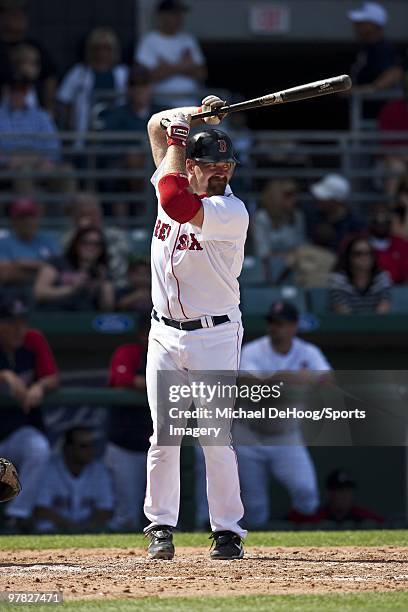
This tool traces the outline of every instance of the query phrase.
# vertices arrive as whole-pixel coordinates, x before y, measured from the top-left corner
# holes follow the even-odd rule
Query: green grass
[[[369,530],[365,531],[322,531],[258,532],[250,533],[246,541],[246,546],[291,546],[295,547],[308,546],[312,547],[331,546],[383,546],[387,545],[402,546],[408,546],[408,530]],[[28,549],[87,548],[109,547],[126,548],[146,548],[146,539],[141,534],[102,534],[100,535],[38,535],[0,536],[0,550]],[[203,533],[175,533],[175,545],[184,546],[209,547],[208,535]]]
[[[354,612],[358,611],[371,612],[388,612],[408,609],[408,593],[400,592],[396,593],[357,593],[318,595],[292,595],[256,596],[177,598],[157,598],[151,597],[134,600],[106,600],[86,601],[82,600],[53,605],[18,606],[2,605],[3,610],[25,610],[34,609],[38,612],[49,612],[53,610],[64,612],[127,612],[131,611],[144,612],[206,612],[213,610],[220,612],[253,612],[255,608],[257,612],[314,612],[318,610],[325,612]]]

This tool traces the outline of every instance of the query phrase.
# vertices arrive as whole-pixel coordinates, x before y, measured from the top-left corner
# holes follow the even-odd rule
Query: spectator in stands
[[[338,314],[348,314],[371,313],[383,314],[390,312],[391,302],[391,281],[387,272],[380,270],[377,261],[375,251],[368,239],[363,237],[355,237],[350,240],[339,258],[334,271],[330,277],[328,286],[329,290],[329,301],[331,310]]]
[[[395,202],[392,208],[392,224],[391,231],[392,235],[401,237],[408,240],[408,173],[407,173],[399,179],[396,189],[395,198]]]
[[[115,530],[130,530],[139,529],[145,492],[146,474],[146,460],[149,443],[149,438],[152,433],[152,424],[146,394],[146,382],[145,375],[148,333],[150,326],[150,319],[144,318],[139,321],[138,335],[136,343],[123,345],[117,348],[112,357],[109,369],[109,387],[137,390],[143,395],[144,399],[142,403],[136,406],[114,406],[111,411],[111,418],[109,434],[109,443],[106,451],[105,460],[112,473],[116,498],[115,513],[111,526]]]
[[[102,164],[111,168],[116,167],[123,170],[133,170],[135,175],[146,168],[147,158],[144,143],[148,118],[151,116],[151,80],[150,73],[143,65],[134,65],[130,70],[127,87],[127,103],[122,106],[105,111],[101,115],[99,122],[102,130],[107,131],[136,132],[143,135],[143,140],[137,140],[135,145],[131,141],[110,142],[110,147],[119,145],[127,149],[127,153],[112,157],[104,157]],[[137,176],[129,178],[125,178],[103,181],[102,186],[104,191],[116,193],[127,193],[131,195],[144,194],[146,190],[145,179]],[[146,212],[138,202],[136,206],[122,200],[112,204],[111,209],[114,216],[126,218],[134,212]]]
[[[9,214],[11,222],[11,229],[10,234],[0,238],[0,282],[15,285],[25,285],[33,280],[43,262],[60,253],[60,247],[57,241],[49,234],[45,233],[40,229],[42,213],[40,205],[28,198],[21,198],[14,201],[9,208]]]
[[[147,32],[141,39],[135,50],[134,59],[150,70],[153,82],[153,98],[154,104],[161,108],[189,106],[198,104],[201,97],[199,91],[207,75],[205,59],[197,40],[189,33],[183,31],[184,13],[188,8],[179,0],[161,0],[157,5],[156,11],[157,17],[157,29]]]
[[[143,66],[135,64],[129,71],[127,83],[127,99],[126,104],[106,110],[101,113],[100,121],[102,129],[106,131],[135,132],[145,132],[148,120],[151,115],[151,78],[149,70]]]
[[[63,238],[63,244],[66,246],[70,241],[76,231],[88,227],[94,227],[102,231],[107,249],[108,265],[109,274],[116,289],[121,288],[127,284],[127,268],[131,250],[129,239],[125,231],[104,222],[102,208],[96,193],[89,191],[81,191],[74,194],[68,206],[68,213],[70,214],[72,223],[72,229],[65,234]]]
[[[145,259],[140,258],[129,261],[127,274],[128,284],[117,292],[116,299],[116,306],[118,310],[145,313],[151,312],[152,308],[151,289],[151,278],[150,263]]]
[[[111,480],[108,472],[102,461],[95,459],[95,449],[91,429],[77,427],[66,431],[62,453],[51,457],[44,469],[41,483],[36,500],[35,516],[37,532],[66,532],[70,533],[93,532],[100,532],[106,530],[113,514],[114,500]]]
[[[365,523],[367,527],[371,522],[380,525],[384,523],[384,518],[376,513],[369,509],[355,504],[354,499],[354,492],[356,484],[350,473],[346,470],[342,469],[336,469],[328,475],[326,483],[326,503],[319,508],[313,517],[307,517],[307,522],[312,523],[319,523],[325,521],[331,521],[338,525],[347,522],[351,522],[356,524],[361,527]],[[294,517],[295,522],[300,523],[305,522],[305,517]]]
[[[334,228],[328,224],[321,223],[314,230],[311,237],[311,242],[300,245],[287,262],[288,266],[288,272],[292,272],[295,285],[303,288],[326,287],[327,285],[330,273],[335,265],[336,257],[330,247],[334,239]]]
[[[53,59],[40,43],[28,36],[28,18],[26,10],[27,0],[21,0],[12,1],[8,0],[0,0],[0,57],[2,61],[0,85],[8,81],[11,73],[12,53],[17,47],[23,45],[36,51],[36,62],[39,68],[39,73],[35,89],[29,101],[30,107],[39,104],[53,115],[57,82],[57,71]]]
[[[280,257],[284,264],[293,251],[305,240],[305,226],[303,214],[296,206],[296,199],[297,191],[295,183],[290,180],[272,180],[267,183],[262,192],[260,198],[261,207],[256,211],[253,221],[253,240],[256,254],[261,259],[264,269],[265,279],[272,284],[273,278],[271,267]]]
[[[108,276],[107,259],[107,249],[102,231],[96,227],[88,226],[77,231],[73,236],[62,257],[53,259],[44,265],[40,270],[34,284],[34,297],[38,305],[49,309],[80,310],[112,310],[114,303],[113,285]]]
[[[378,119],[378,128],[384,135],[388,132],[395,132],[407,135],[405,139],[389,139],[383,141],[382,145],[385,152],[382,161],[385,170],[392,175],[385,180],[385,189],[388,194],[395,195],[400,178],[408,172],[408,154],[394,152],[392,148],[404,147],[408,147],[408,69],[404,76],[404,96],[399,99],[390,101],[383,106]]]
[[[382,204],[376,204],[369,221],[369,240],[371,245],[375,252],[379,268],[388,272],[394,284],[406,283],[408,280],[408,240],[402,237],[396,236],[391,233],[392,225],[392,212],[390,208]]]
[[[309,453],[304,443],[301,430],[294,419],[259,420],[255,419],[235,424],[233,431],[239,467],[242,498],[245,510],[245,520],[249,526],[255,529],[262,529],[267,527],[269,516],[269,492],[270,476],[274,476],[287,490],[291,499],[292,509],[290,514],[311,515],[317,510],[319,503],[319,494],[315,470]],[[329,363],[318,347],[296,337],[298,329],[299,314],[297,308],[289,302],[276,302],[271,305],[267,318],[267,335],[243,345],[240,367],[241,374],[248,376],[258,385],[265,381],[269,385],[282,380],[298,385],[313,386],[330,380],[331,376]],[[248,410],[256,408],[253,404],[247,406]],[[205,517],[200,510],[201,520]],[[198,508],[202,508],[202,503],[198,503]],[[287,402],[287,394],[283,400]]]
[[[311,185],[310,190],[315,199],[315,206],[308,216],[309,235],[313,234],[318,226],[323,223],[331,225],[335,231],[330,246],[336,252],[345,238],[358,232],[363,229],[364,225],[363,221],[350,211],[347,204],[351,189],[349,181],[341,175],[335,174],[328,174],[319,181]]]
[[[348,17],[354,24],[356,36],[361,46],[352,70],[353,90],[373,92],[389,89],[402,82],[403,73],[400,60],[394,47],[385,37],[384,28],[388,20],[388,12],[382,5],[375,2],[364,2],[361,7],[348,12]]]
[[[60,104],[61,110],[61,123],[64,128],[70,129],[80,132],[84,132],[95,127],[97,111],[101,112],[106,107],[123,103],[128,74],[128,68],[120,62],[120,44],[117,36],[111,28],[98,27],[91,31],[86,42],[85,61],[74,65],[63,78],[57,93],[57,100]]]
[[[3,95],[0,110],[0,133],[12,134],[12,137],[1,136],[0,141],[1,158],[1,166],[15,170],[36,169],[43,171],[51,171],[60,159],[60,142],[54,122],[50,114],[38,106],[30,106],[27,99],[32,85],[31,77],[23,71],[23,67],[16,67],[11,76]],[[36,137],[39,135],[49,137],[43,139]],[[21,134],[26,134],[22,138]]]
[[[49,444],[42,432],[41,404],[46,394],[57,388],[59,383],[57,366],[51,350],[45,338],[38,330],[27,328],[27,304],[16,297],[9,296],[0,299],[0,393],[9,395],[18,406],[2,407],[0,427],[0,455],[10,458],[19,469],[23,492],[6,506],[7,529],[21,531],[29,527],[42,469],[49,456]]]

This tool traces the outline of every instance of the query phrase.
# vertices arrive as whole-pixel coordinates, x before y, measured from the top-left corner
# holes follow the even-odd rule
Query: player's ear
[[[195,164],[194,160],[187,158],[186,161],[186,171],[191,174],[193,173],[193,169]]]

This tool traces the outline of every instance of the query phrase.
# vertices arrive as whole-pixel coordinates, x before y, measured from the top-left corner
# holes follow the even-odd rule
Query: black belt
[[[203,328],[207,328],[207,326],[203,325],[201,320],[197,319],[188,321],[178,321],[171,319],[162,316],[161,319],[153,308],[152,316],[155,320],[164,322],[168,326],[184,331],[191,331]],[[213,326],[216,326],[225,323],[230,322],[230,318],[226,315],[222,315],[218,316],[209,316],[208,318],[212,320]]]

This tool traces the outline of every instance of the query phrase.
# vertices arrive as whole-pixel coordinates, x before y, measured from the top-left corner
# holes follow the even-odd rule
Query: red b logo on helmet
[[[227,151],[227,144],[225,140],[222,139],[218,141],[219,151],[219,152],[224,153]]]

